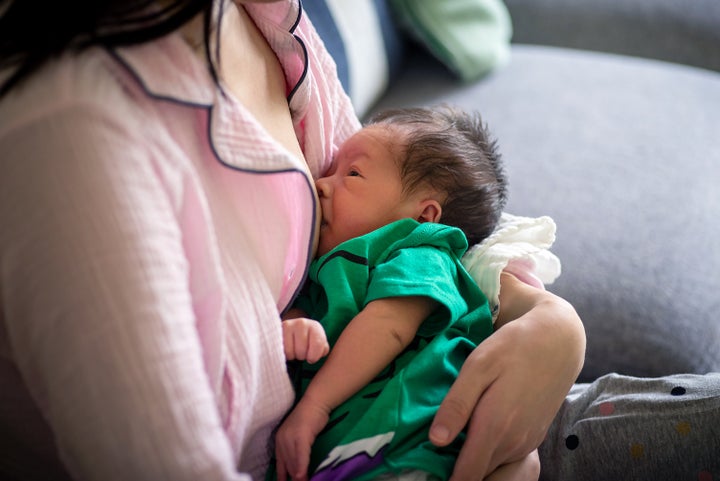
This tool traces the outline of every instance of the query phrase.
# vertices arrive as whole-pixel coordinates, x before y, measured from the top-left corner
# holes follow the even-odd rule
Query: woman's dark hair
[[[0,71],[14,66],[14,72],[0,84],[0,98],[49,60],[69,50],[77,51],[96,45],[111,47],[139,44],[161,37],[175,30],[199,13],[204,12],[206,56],[212,60],[209,50],[210,21],[212,12],[213,0],[169,0],[161,9],[154,0],[0,0]],[[211,68],[214,78],[216,72]]]
[[[381,124],[392,129],[398,129],[399,138],[403,140],[399,162],[404,192],[409,193],[426,186],[446,195],[440,222],[460,228],[465,234],[470,245],[480,242],[494,231],[507,201],[507,179],[497,144],[479,115],[444,105],[430,108],[416,108],[394,109],[381,112],[370,120],[370,124]]]

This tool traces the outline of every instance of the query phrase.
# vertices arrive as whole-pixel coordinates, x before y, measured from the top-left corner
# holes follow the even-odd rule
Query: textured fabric
[[[316,212],[307,167],[273,140],[232,96],[219,93],[203,65],[178,36],[170,36],[151,44],[109,52],[98,48],[56,60],[0,103],[0,267],[1,311],[0,356],[0,422],[3,428],[1,470],[13,466],[20,478],[59,479],[58,455],[75,479],[121,480],[244,479],[261,477],[267,461],[266,443],[272,429],[292,401],[294,393],[286,375],[278,311],[290,302],[309,262],[311,230]],[[313,176],[325,171],[338,145],[360,126],[336,76],[334,64],[295,2],[254,5],[250,12],[284,65],[294,124]]]
[[[593,383],[576,385],[566,400],[540,449],[542,471],[540,479],[550,481],[564,480],[605,481],[622,479],[642,481],[662,479],[688,481],[711,481],[720,478],[720,373],[704,375],[676,375],[663,378],[637,378],[613,374],[602,377]],[[602,469],[591,468],[601,462]]]
[[[555,281],[561,272],[560,260],[549,250],[555,240],[555,223],[547,216],[535,218],[523,217],[504,213],[495,231],[480,243],[470,248],[462,258],[462,263],[487,297],[494,316],[499,312],[500,275],[503,271],[511,273],[524,282],[541,289]]]
[[[406,218],[364,236],[347,241],[313,262],[310,272],[311,281],[306,301],[300,304],[311,318],[318,319],[325,328],[331,348],[351,319],[371,301],[389,297],[420,296],[433,298],[441,306],[421,326],[414,341],[374,380],[333,411],[327,429],[320,434],[313,445],[310,469],[315,480],[371,479],[381,473],[418,469],[443,479],[449,478],[464,437],[460,437],[447,448],[437,449],[429,442],[428,431],[434,414],[457,375],[466,357],[481,341],[492,333],[492,322],[486,298],[463,268],[459,258],[467,248],[467,241],[460,230],[439,224],[418,222]],[[302,393],[323,362],[313,364],[304,363],[298,377]]]

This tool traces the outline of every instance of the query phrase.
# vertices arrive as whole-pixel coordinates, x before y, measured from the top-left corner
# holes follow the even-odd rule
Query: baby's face
[[[407,198],[403,192],[399,168],[396,162],[401,139],[396,129],[374,125],[362,129],[343,144],[335,157],[333,166],[326,176],[317,180],[316,185],[322,209],[322,219],[318,254],[323,255],[342,242],[367,233],[396,220],[413,216],[412,199]]]

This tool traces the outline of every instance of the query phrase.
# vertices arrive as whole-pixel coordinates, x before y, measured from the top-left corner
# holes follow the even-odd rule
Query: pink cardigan
[[[0,387],[0,422],[13,432],[11,446],[0,455],[21,474],[44,472],[47,480],[61,471],[57,456],[74,478],[103,480],[220,480],[260,478],[267,462],[267,443],[272,429],[294,398],[286,373],[278,312],[292,300],[306,269],[315,210],[309,177],[293,157],[270,137],[233,97],[220,95],[204,67],[177,35],[142,46],[109,51],[98,48],[56,61],[0,103]],[[284,65],[296,130],[313,176],[325,171],[337,146],[360,126],[337,78],[334,64],[295,1],[248,6],[248,10]]]

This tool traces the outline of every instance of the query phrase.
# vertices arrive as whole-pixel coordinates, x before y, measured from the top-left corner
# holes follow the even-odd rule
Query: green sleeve
[[[436,301],[440,306],[421,326],[418,334],[422,336],[431,336],[443,329],[462,316],[468,311],[468,306],[458,290],[458,274],[455,258],[442,248],[427,246],[420,246],[400,249],[387,258],[385,262],[377,266],[371,273],[366,303],[382,298],[414,296],[428,297]]]

